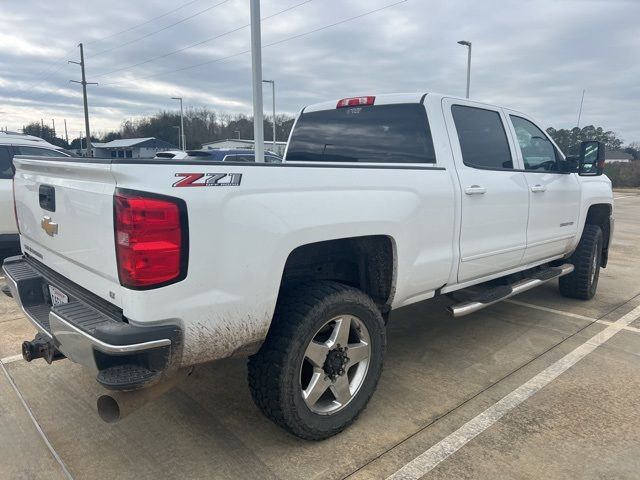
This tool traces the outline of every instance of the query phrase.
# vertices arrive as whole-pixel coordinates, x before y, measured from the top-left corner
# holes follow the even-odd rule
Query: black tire
[[[575,266],[573,273],[564,276],[559,279],[559,286],[561,294],[567,297],[588,300],[592,299],[596,292],[598,281],[601,262],[603,239],[602,230],[598,225],[586,224],[581,238],[577,248],[568,261]]]
[[[259,352],[249,358],[248,367],[248,380],[254,402],[263,413],[275,423],[297,436],[309,440],[321,440],[335,435],[350,425],[365,408],[376,387],[382,371],[386,342],[385,326],[381,313],[371,298],[359,290],[339,283],[327,281],[318,281],[301,285],[282,293],[277,304],[271,328],[266,339]],[[360,381],[358,388],[348,402],[334,413],[318,414],[310,408],[303,397],[302,376],[308,346],[327,322],[342,315],[357,317],[360,332],[365,325],[370,342],[367,368]]]

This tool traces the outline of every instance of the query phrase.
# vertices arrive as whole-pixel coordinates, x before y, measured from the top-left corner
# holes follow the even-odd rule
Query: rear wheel
[[[270,332],[260,351],[249,359],[249,382],[254,401],[264,414],[277,424],[301,438],[319,440],[336,434],[352,423],[366,406],[375,389],[382,370],[386,339],[384,321],[375,303],[361,291],[338,283],[323,281],[304,285],[282,295],[277,306]]]
[[[595,294],[597,287],[601,262],[603,239],[602,229],[598,225],[586,224],[581,238],[576,250],[572,255],[569,260],[574,266],[574,270],[571,274],[563,276],[559,280],[559,285],[561,294],[567,297],[588,300],[592,298]]]

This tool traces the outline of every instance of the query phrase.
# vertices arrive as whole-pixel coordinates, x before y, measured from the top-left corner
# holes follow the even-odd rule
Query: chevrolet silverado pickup
[[[49,362],[65,357],[84,366],[105,389],[96,406],[104,421],[116,421],[170,387],[195,365],[237,355],[248,355],[248,379],[254,403],[271,420],[301,438],[322,439],[338,433],[356,419],[373,394],[382,370],[386,343],[385,327],[391,310],[459,290],[449,309],[456,318],[557,278],[561,295],[587,300],[595,295],[600,267],[606,267],[613,228],[613,198],[610,180],[602,174],[605,147],[597,142],[582,142],[580,156],[566,158],[536,121],[521,112],[460,98],[428,93],[354,97],[308,106],[297,115],[282,164],[189,160],[83,159],[16,156],[14,186],[22,255],[7,259],[3,266],[12,295],[40,333],[22,346],[24,359],[44,358]]]

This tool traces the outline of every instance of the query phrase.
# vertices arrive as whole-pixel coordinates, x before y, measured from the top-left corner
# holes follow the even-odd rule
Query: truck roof
[[[408,93],[392,93],[376,94],[366,93],[344,98],[356,98],[360,96],[371,95],[375,97],[375,105],[380,105],[406,103],[420,103],[427,92],[412,92]],[[342,99],[335,99],[303,107],[302,112],[310,112],[335,109],[337,104]],[[459,99],[467,101],[471,100],[462,97],[432,92],[427,93],[431,97]],[[494,106],[499,106],[473,99],[472,101],[475,103]]]

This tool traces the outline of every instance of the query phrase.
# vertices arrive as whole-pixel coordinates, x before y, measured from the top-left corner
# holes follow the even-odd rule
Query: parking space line
[[[55,450],[42,429],[18,388],[6,368],[4,362],[0,360],[0,367],[3,371],[7,379],[27,413],[39,434],[47,447],[61,468],[64,474],[68,480],[73,480],[73,477],[62,459]]]
[[[640,316],[640,306],[638,306],[594,336],[526,382],[480,414],[405,465],[386,479],[389,480],[399,480],[418,479],[426,474],[477,436],[493,425],[505,415],[525,401],[585,357],[626,327]]]
[[[23,360],[23,356],[20,354],[16,355],[10,356],[0,359],[0,363],[5,364],[9,364],[18,361]]]
[[[547,312],[560,315],[583,320],[600,324],[608,326],[616,322],[613,322],[589,317],[550,308],[509,299],[503,300],[503,302]],[[626,326],[622,328],[626,331],[632,331],[630,332],[640,333],[640,329],[632,326]]]
[[[637,328],[629,325],[622,328],[622,330],[627,331],[638,333],[640,333],[640,328]],[[615,323],[616,322],[611,322],[603,320],[599,320],[596,322],[605,325],[611,325]]]
[[[565,316],[578,319],[585,320],[591,322],[598,321],[597,319],[572,313],[532,304],[510,299],[507,299],[503,302],[513,304],[534,309],[547,312]]]

